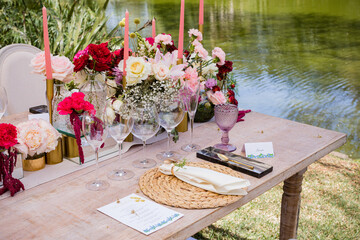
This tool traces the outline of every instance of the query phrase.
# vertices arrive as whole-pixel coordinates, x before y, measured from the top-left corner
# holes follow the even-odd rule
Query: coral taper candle
[[[155,39],[156,35],[156,23],[155,18],[153,18],[152,23],[152,38]]]
[[[199,3],[199,25],[203,25],[204,23],[204,0],[200,0]]]
[[[50,49],[48,32],[47,15],[46,8],[44,7],[42,8],[43,18],[43,29],[44,47],[45,55],[46,71],[46,75],[47,79],[52,79],[52,73],[51,60]]]
[[[183,58],[183,47],[184,29],[184,16],[185,0],[181,0],[181,6],[180,17],[179,32],[178,49],[178,59]]]
[[[126,62],[129,56],[129,14],[128,10],[126,10],[125,17],[125,23],[124,40],[124,54],[123,71],[123,76],[126,76],[126,70],[125,72],[126,66]]]

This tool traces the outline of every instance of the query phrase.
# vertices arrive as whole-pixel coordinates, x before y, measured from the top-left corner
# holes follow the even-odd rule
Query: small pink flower
[[[155,43],[157,44],[161,44],[161,43],[165,45],[171,45],[173,44],[172,41],[171,35],[164,34],[160,34],[156,36],[155,39]]]
[[[216,91],[215,93],[211,90],[207,92],[207,96],[210,101],[215,105],[222,104],[226,103],[226,99],[224,95],[221,91]]]
[[[64,82],[65,83],[67,83],[73,80],[73,76],[74,66],[70,60],[66,57],[62,56],[53,56],[51,60],[52,65],[53,77],[53,78]]]
[[[197,37],[195,38],[199,41],[202,41],[202,34],[199,30],[195,29],[191,29],[187,32],[189,33],[189,37],[194,37],[192,36]]]
[[[45,57],[45,52],[43,51],[35,55],[35,57],[31,60],[30,65],[33,69],[32,73],[40,74],[45,76],[46,72]]]
[[[199,41],[195,39],[192,43],[192,45],[196,46],[194,47],[198,46],[202,46],[202,45]]]
[[[208,53],[204,47],[200,44],[201,45],[195,46],[194,52],[198,54],[198,56],[204,60],[206,60],[208,56]]]
[[[225,64],[225,52],[220,48],[219,47],[215,47],[212,52],[212,56],[214,59],[218,59],[218,60],[217,64],[220,65],[220,66]]]
[[[185,73],[184,78],[189,81],[197,81],[198,79],[198,73],[196,69],[197,68],[189,67],[185,70]]]

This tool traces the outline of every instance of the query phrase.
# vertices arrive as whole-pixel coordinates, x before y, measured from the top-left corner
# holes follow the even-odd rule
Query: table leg
[[[305,169],[295,174],[289,178],[284,181],[282,201],[281,209],[280,228],[280,240],[296,239],[297,235],[298,221],[299,217],[301,197],[300,194],[302,189],[302,185],[303,175],[307,169]]]

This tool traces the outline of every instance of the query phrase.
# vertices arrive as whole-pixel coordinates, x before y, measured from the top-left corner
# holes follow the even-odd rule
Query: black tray
[[[269,165],[262,162],[235,154],[212,147],[208,147],[197,152],[197,157],[211,162],[223,165],[244,173],[255,177],[260,178],[273,171],[273,167]],[[232,159],[238,162],[245,164],[245,165],[240,164],[230,161],[225,161],[219,158],[218,153],[225,155],[227,158]],[[251,167],[244,166],[246,165],[251,166]]]

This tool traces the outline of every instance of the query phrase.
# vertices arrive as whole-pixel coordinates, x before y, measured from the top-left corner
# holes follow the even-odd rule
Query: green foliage
[[[63,55],[72,59],[76,52],[83,49],[90,43],[98,43],[108,41],[110,45],[120,46],[121,38],[115,36],[119,28],[118,25],[108,33],[106,27],[106,23],[108,19],[105,15],[105,10],[109,0],[107,0],[101,5],[95,1],[85,0],[77,0],[73,1],[67,0],[49,0],[45,1],[37,0],[0,0],[0,16],[1,14],[0,23],[2,27],[0,30],[0,48],[13,43],[23,43],[32,45],[43,50],[42,11],[42,5],[47,8],[49,36],[51,51],[53,55]]]

